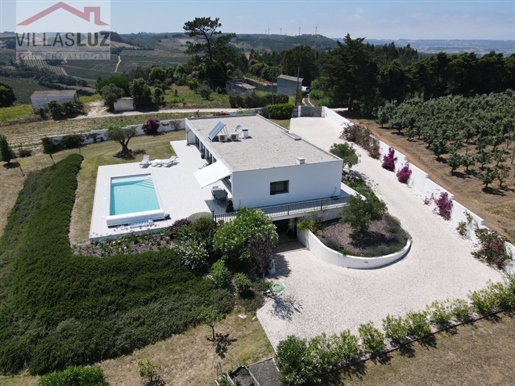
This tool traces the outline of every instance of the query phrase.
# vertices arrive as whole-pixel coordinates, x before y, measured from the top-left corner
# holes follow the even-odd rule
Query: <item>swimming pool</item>
[[[108,226],[112,226],[140,222],[164,218],[164,214],[160,206],[153,180],[151,174],[116,177],[112,177],[110,187],[110,197],[109,214],[107,218]]]

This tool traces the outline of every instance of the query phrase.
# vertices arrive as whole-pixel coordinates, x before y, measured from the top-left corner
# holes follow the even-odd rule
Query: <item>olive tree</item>
[[[367,232],[372,221],[378,221],[382,219],[387,210],[385,203],[372,194],[370,194],[364,197],[355,195],[349,197],[347,203],[342,210],[341,219],[342,222],[350,224],[354,231],[359,232]]]
[[[122,151],[118,154],[122,157],[130,157],[132,154],[131,150],[128,148],[128,144],[131,138],[135,136],[136,132],[136,128],[131,128],[125,129],[111,126],[107,130],[107,138],[115,141],[119,142],[122,147]]]

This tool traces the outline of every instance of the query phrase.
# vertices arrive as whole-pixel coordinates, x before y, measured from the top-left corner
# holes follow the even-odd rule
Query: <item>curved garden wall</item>
[[[354,269],[372,269],[384,267],[400,260],[408,254],[411,246],[411,240],[408,240],[407,244],[401,251],[391,254],[379,257],[373,257],[373,258],[344,255],[327,247],[309,230],[298,230],[297,236],[299,241],[311,251],[312,253],[323,261],[327,263]]]

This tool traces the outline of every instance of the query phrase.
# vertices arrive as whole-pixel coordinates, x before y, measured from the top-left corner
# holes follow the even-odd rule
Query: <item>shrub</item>
[[[206,264],[206,260],[208,257],[208,252],[206,248],[205,243],[196,239],[192,238],[193,239],[184,239],[179,242],[176,247],[177,251],[180,255],[181,260],[184,265],[194,269],[202,268]]]
[[[346,143],[336,144],[336,143],[331,146],[330,152],[343,160],[343,166],[346,166],[350,169],[355,165],[359,163],[359,156],[356,152],[352,145]]]
[[[61,372],[54,372],[41,377],[38,383],[38,386],[108,386],[101,368],[96,366],[94,367],[85,368],[79,367],[70,367]]]
[[[143,126],[143,128],[144,132],[148,135],[154,135],[158,134],[158,132],[160,125],[160,121],[156,118],[148,118]]]
[[[441,192],[439,198],[433,200],[437,208],[438,214],[446,220],[450,220],[453,206],[453,203],[447,192]]]
[[[61,149],[66,149],[79,148],[81,145],[82,139],[81,135],[75,134],[71,134],[63,137],[60,142],[59,145]]]
[[[183,227],[188,227],[191,225],[191,221],[185,218],[183,219],[179,219],[177,220],[170,226],[169,231],[169,235],[172,240],[179,238],[180,232],[180,228]]]
[[[233,280],[239,296],[244,297],[248,296],[251,291],[252,282],[250,280],[245,273],[238,273],[236,275],[235,273]]]
[[[278,104],[275,104],[266,106],[266,110],[267,112],[268,118],[272,119],[285,120],[290,119],[292,115],[294,106],[292,105],[294,104],[286,103],[282,103]]]
[[[374,326],[372,322],[368,322],[359,326],[358,331],[365,349],[366,353],[373,353],[383,349],[384,347],[384,336],[382,332],[376,328]]]
[[[211,270],[211,276],[213,281],[216,288],[222,289],[227,288],[230,283],[232,274],[222,261],[217,261],[212,265]]]
[[[139,373],[142,378],[148,378],[148,383],[152,382],[152,381],[156,375],[157,371],[157,365],[152,361],[148,359],[141,359],[143,360],[138,360],[137,365],[138,363],[138,369]]]
[[[397,344],[402,343],[406,338],[408,334],[409,326],[403,318],[399,317],[395,317],[388,315],[383,321],[383,328],[385,332],[385,336],[390,339]]]
[[[471,292],[468,296],[473,303],[476,310],[483,315],[487,315],[491,313],[499,310],[500,306],[499,302],[500,298],[499,293],[499,288],[494,286],[490,283],[487,287],[476,291]]]
[[[477,228],[475,232],[478,242],[477,250],[471,253],[473,256],[478,259],[485,262],[490,265],[494,265],[500,268],[504,267],[507,261],[513,258],[507,249],[506,243],[506,239],[495,231],[485,228]]]
[[[438,327],[442,328],[446,327],[452,318],[453,314],[448,302],[442,303],[435,300],[431,305],[427,307],[428,313],[430,318]]]
[[[467,235],[468,229],[467,223],[463,221],[461,221],[460,223],[459,221],[457,228],[456,226],[456,230],[459,234],[459,235],[463,237]]]
[[[355,195],[348,197],[347,203],[344,207],[341,213],[341,221],[345,223],[349,223],[353,229],[358,232],[363,232],[367,231],[372,221],[378,221],[382,219],[387,209],[386,204],[374,195],[370,195],[364,198]]]
[[[214,236],[214,248],[222,253],[224,261],[242,268],[248,268],[251,258],[250,252],[248,244],[251,238],[259,238],[265,240],[270,240],[275,243],[279,240],[276,228],[271,219],[260,210],[241,208],[236,214],[236,218],[232,221],[224,223],[217,231]]]
[[[450,305],[452,313],[456,316],[457,320],[461,322],[464,322],[468,320],[470,316],[470,313],[472,309],[468,302],[462,299],[455,299]]]
[[[427,319],[427,312],[408,312],[407,317],[406,315],[406,320],[409,326],[408,334],[414,338],[421,338],[430,334],[431,332],[431,327]]]
[[[45,154],[51,154],[55,153],[60,150],[59,145],[54,142],[52,138],[48,137],[43,137],[42,140],[42,144],[43,150]]]
[[[396,175],[399,182],[404,183],[406,184],[408,181],[412,173],[412,171],[409,167],[409,164],[405,164],[401,169],[397,171]]]
[[[369,143],[368,147],[366,147],[366,149],[370,157],[374,159],[379,159],[380,157],[380,150],[379,141],[375,138],[371,137]]]
[[[8,142],[6,137],[4,135],[0,134],[0,159],[5,162],[9,164],[12,159],[16,157]]]
[[[307,340],[291,335],[279,342],[277,349],[276,362],[281,374],[281,384],[286,385],[300,385],[313,384],[316,378],[315,377],[314,371],[311,366],[307,365],[306,354],[308,347]]]
[[[317,222],[316,222],[315,218],[314,218],[310,216],[308,216],[301,218],[297,223],[297,228],[301,230],[308,230],[315,233],[318,228]]]
[[[383,156],[382,165],[383,168],[390,171],[394,171],[395,169],[395,163],[397,159],[397,157],[395,157],[395,151],[394,149],[390,147],[387,155]]]
[[[358,356],[359,353],[358,338],[354,335],[348,330],[345,330],[338,335],[331,336],[332,338],[335,356],[338,361],[348,361]]]
[[[206,100],[210,100],[210,96],[212,92],[212,89],[206,84],[202,84],[198,86],[196,90],[196,93]]]

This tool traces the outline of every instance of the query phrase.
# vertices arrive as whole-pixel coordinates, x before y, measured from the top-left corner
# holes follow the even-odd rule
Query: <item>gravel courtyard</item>
[[[502,279],[501,274],[471,257],[472,245],[470,241],[461,239],[455,230],[426,206],[404,185],[397,182],[395,174],[382,169],[379,162],[369,157],[364,150],[357,148],[361,155],[360,164],[353,168],[369,177],[379,197],[386,202],[390,213],[401,221],[401,225],[412,236],[413,244],[408,256],[396,264],[376,270],[353,270],[324,263],[299,244],[291,243],[279,246],[277,262],[277,274],[271,281],[284,284],[285,289],[281,295],[269,301],[258,312],[258,317],[275,349],[280,341],[291,334],[308,338],[324,332],[328,334],[337,333],[345,329],[356,332],[360,323],[373,321],[378,328],[386,315],[402,315],[411,310],[422,310],[434,300],[465,298],[469,291],[483,288],[489,280],[498,281]],[[338,138],[340,127],[325,118],[296,118],[291,120],[291,130],[306,140],[326,150],[335,142],[344,142]]]

